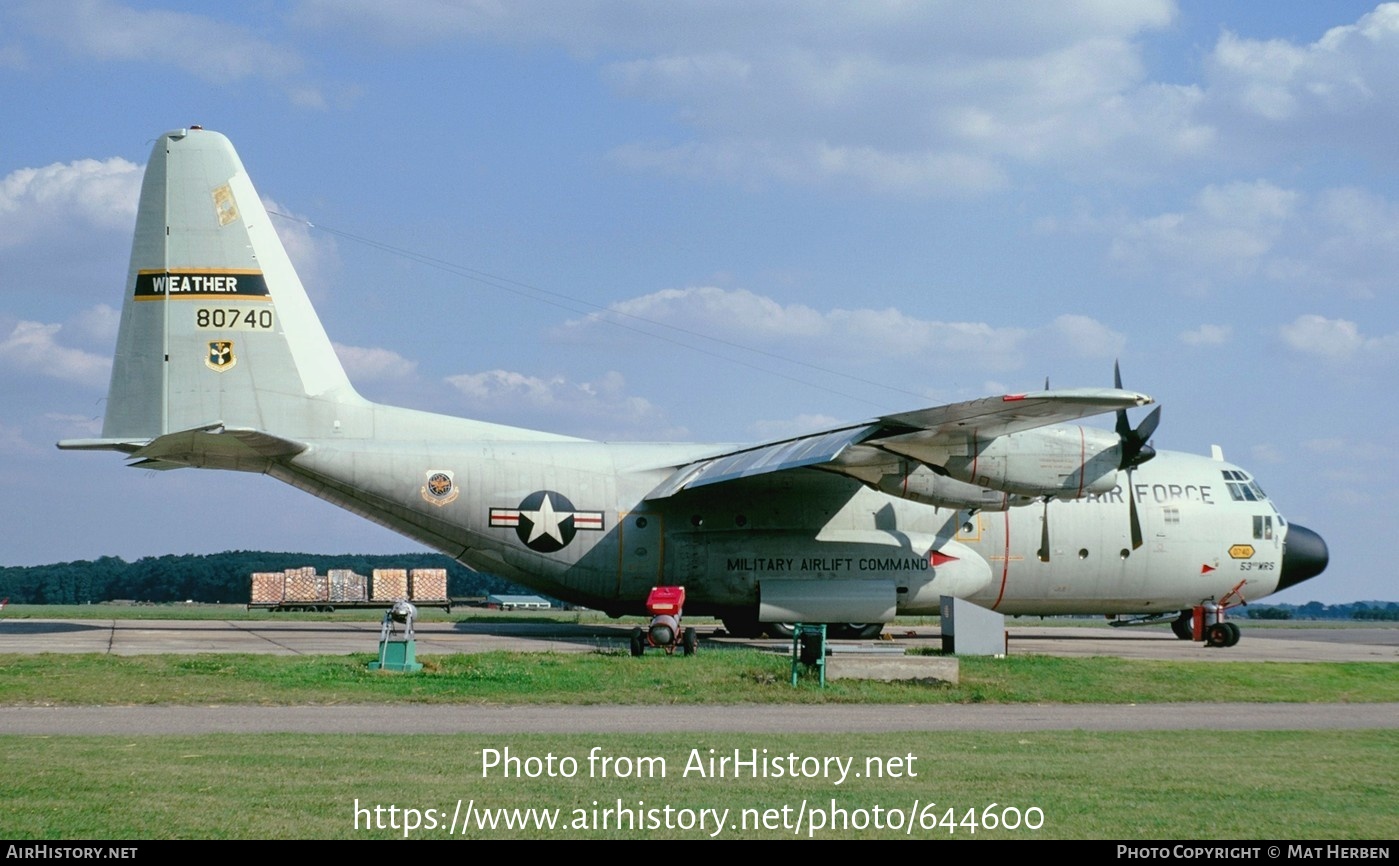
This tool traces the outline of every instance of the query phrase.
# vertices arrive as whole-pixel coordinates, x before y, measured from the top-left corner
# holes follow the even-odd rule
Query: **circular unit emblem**
[[[428,480],[427,485],[431,494],[435,496],[440,497],[447,495],[451,491],[453,484],[452,479],[444,473],[433,473]]]

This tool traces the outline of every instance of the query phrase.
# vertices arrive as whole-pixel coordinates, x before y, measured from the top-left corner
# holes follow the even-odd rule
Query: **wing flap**
[[[840,454],[878,428],[878,424],[866,424],[762,445],[701,460],[682,467],[645,498],[651,500],[667,498],[682,490],[790,469],[829,463],[837,459]]]

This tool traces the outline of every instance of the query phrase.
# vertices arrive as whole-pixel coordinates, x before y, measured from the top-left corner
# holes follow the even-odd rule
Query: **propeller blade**
[[[1161,409],[1162,407],[1158,405],[1148,415],[1136,429],[1133,433],[1144,443],[1149,441],[1159,424]]]
[[[1121,442],[1121,456],[1119,468],[1129,470],[1155,456],[1155,451],[1148,443],[1159,424],[1161,407],[1157,406],[1153,409],[1136,429],[1132,428],[1125,409],[1119,409],[1116,413],[1115,431]],[[1122,385],[1119,362],[1114,361],[1114,386],[1120,390]]]
[[[1148,443],[1160,422],[1161,406],[1156,406],[1136,429],[1132,428],[1125,409],[1117,411],[1115,430],[1121,440],[1121,459],[1119,469],[1126,470],[1126,482],[1129,505],[1129,513],[1131,544],[1133,551],[1143,546],[1143,535],[1135,496],[1132,486],[1132,473],[1134,468],[1155,456],[1155,449]],[[1114,386],[1121,391],[1122,385],[1119,361],[1114,361]]]
[[[1129,515],[1131,538],[1131,546],[1133,550],[1139,549],[1143,543],[1142,531],[1136,503],[1136,497],[1132,488],[1131,469],[1127,470],[1127,490],[1129,502]]]
[[[1050,497],[1045,497],[1042,524],[1042,532],[1041,545],[1038,554],[1039,559],[1043,562],[1050,562],[1050,544],[1048,514],[1047,509]]]

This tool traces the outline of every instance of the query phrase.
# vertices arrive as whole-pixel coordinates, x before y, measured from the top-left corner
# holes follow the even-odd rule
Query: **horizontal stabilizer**
[[[169,468],[164,466],[148,466],[151,462],[208,468],[234,469],[263,472],[273,460],[297,455],[307,448],[306,444],[282,438],[258,430],[226,428],[222,425],[208,425],[158,437],[131,454],[141,461],[133,465],[151,468]]]
[[[92,439],[74,439],[62,440],[57,443],[57,447],[61,450],[93,450],[118,451],[131,454],[148,444],[151,440],[147,439],[136,440],[120,438],[96,438]]]

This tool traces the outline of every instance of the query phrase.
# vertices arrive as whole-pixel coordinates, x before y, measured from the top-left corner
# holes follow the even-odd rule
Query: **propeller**
[[[1149,442],[1159,424],[1161,407],[1157,405],[1134,430],[1131,425],[1125,409],[1119,409],[1116,414],[1115,430],[1121,442],[1121,456],[1118,469],[1125,470],[1127,478],[1126,482],[1129,505],[1129,515],[1132,550],[1139,549],[1143,544],[1143,536],[1132,484],[1132,471],[1138,466],[1154,457],[1156,452]],[[1037,557],[1043,562],[1050,562],[1050,537],[1048,514],[1048,505],[1053,496],[1045,496],[1042,521],[1041,544]],[[1114,361],[1114,387],[1122,391],[1122,382],[1119,363]],[[1049,381],[1047,376],[1045,386],[1048,391]]]
[[[1135,468],[1155,456],[1156,452],[1149,441],[1159,424],[1161,407],[1157,405],[1134,430],[1131,426],[1125,409],[1117,410],[1115,430],[1121,441],[1121,458],[1118,469],[1125,470],[1127,477],[1126,485],[1129,503],[1129,515],[1132,550],[1141,548],[1143,541],[1135,494],[1132,487],[1132,473]],[[1114,361],[1114,386],[1121,391],[1122,385],[1119,363]]]

